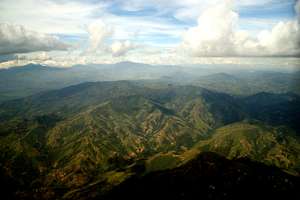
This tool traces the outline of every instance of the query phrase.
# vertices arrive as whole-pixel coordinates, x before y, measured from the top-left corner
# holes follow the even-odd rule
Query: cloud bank
[[[116,31],[116,30],[99,19],[91,23],[88,27],[87,31],[89,35],[89,46],[87,50],[87,53],[91,54],[95,54],[98,52],[111,54],[114,57],[118,57],[123,56],[128,52],[131,50],[135,49],[137,46],[132,43],[131,41],[127,40],[124,41],[114,40],[113,36]],[[108,43],[110,42],[111,44]]]
[[[57,37],[45,34],[38,33],[34,31],[31,31],[22,26],[14,25],[6,23],[0,23],[0,55],[20,53],[25,53],[39,51],[65,50],[68,48],[68,45],[61,41]]]
[[[299,47],[300,1],[290,0],[180,0],[111,0],[107,1],[99,0],[1,0],[0,29],[0,64],[7,66],[20,65],[29,62],[40,63],[57,66],[70,66],[78,64],[103,63],[112,63],[124,61],[142,62],[156,64],[181,64],[202,63],[206,64],[247,62],[248,59],[260,59],[265,56],[277,60],[273,57],[297,57],[293,60],[286,58],[290,64],[299,66]],[[73,46],[66,51],[51,51],[53,50],[65,50],[67,46],[62,40]],[[21,24],[22,26],[10,25],[12,24]],[[59,35],[59,39],[51,35]],[[296,12],[292,11],[294,5]]]
[[[93,22],[88,26],[89,40],[89,46],[88,51],[90,52],[94,52],[98,50],[101,46],[103,46],[104,41],[111,36],[112,36],[113,32],[113,28],[107,25],[101,20],[98,20]]]
[[[238,23],[239,17],[238,13],[233,10],[233,1],[227,0],[204,11],[198,19],[197,26],[190,28],[184,33],[182,47],[193,56],[200,57],[210,56],[215,57],[219,56],[223,57],[238,56],[300,56],[300,41],[299,8],[299,0],[294,8],[298,14],[298,20],[293,20],[285,22],[280,22],[274,26],[271,30],[263,30],[257,36],[252,36],[246,31],[239,30]]]
[[[127,40],[123,42],[118,41],[114,42],[111,46],[112,55],[116,57],[125,55],[125,54],[131,50],[135,49],[136,47],[136,45],[135,45],[131,42]]]

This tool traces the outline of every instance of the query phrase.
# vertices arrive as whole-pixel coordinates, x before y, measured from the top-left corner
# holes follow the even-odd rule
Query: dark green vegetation
[[[300,150],[299,141],[292,130],[288,129],[285,127],[273,127],[257,122],[239,122],[227,125],[217,129],[213,132],[211,138],[201,141],[197,144],[189,151],[185,152],[184,157],[187,159],[192,158],[199,153],[205,151],[215,152],[230,159],[243,158],[247,157],[252,160],[261,162],[269,165],[276,166],[295,175],[299,175],[300,169]]]
[[[91,199],[116,198],[115,194],[130,195],[132,190],[138,185],[141,192],[151,193],[150,185],[154,185],[153,195],[160,193],[179,199],[183,195],[204,193],[203,198],[222,199],[225,192],[229,199],[236,198],[234,190],[245,191],[247,187],[257,182],[256,192],[264,189],[277,195],[296,192],[295,188],[299,186],[300,156],[299,122],[300,118],[300,97],[289,87],[280,89],[275,93],[262,92],[257,89],[248,92],[253,95],[240,94],[223,89],[219,90],[230,94],[218,92],[212,86],[200,87],[196,79],[191,80],[194,86],[189,85],[188,81],[178,83],[179,76],[163,77],[159,80],[88,82],[55,90],[45,91],[53,86],[46,84],[48,88],[36,83],[32,84],[40,87],[42,92],[22,98],[3,102],[0,106],[0,166],[1,186],[9,199]],[[61,70],[79,70],[75,69],[51,69],[34,66],[14,70],[32,70],[45,71],[45,77],[54,76],[53,83],[58,84],[53,88],[88,80],[76,75],[69,79],[60,78],[66,82],[59,82],[57,78]],[[119,77],[129,78],[123,74],[141,73],[140,65],[136,64],[130,67],[124,67]],[[230,79],[228,84],[218,83],[225,87],[233,89],[233,78],[223,74],[218,74],[218,81]],[[261,91],[273,91],[275,82],[272,78]],[[236,91],[248,91],[242,83]],[[158,187],[169,183],[170,179],[175,184],[164,187]],[[157,75],[157,70],[147,75]],[[28,93],[37,93],[36,88]],[[23,88],[29,87],[27,81]],[[131,63],[124,63],[116,68]],[[28,78],[29,83],[35,79]],[[176,190],[172,195],[170,190]],[[141,193],[136,193],[137,199]],[[208,151],[219,154],[206,153]]]
[[[230,200],[235,199],[271,199],[291,199],[299,197],[300,193],[298,189],[300,185],[299,178],[288,175],[275,168],[265,166],[259,163],[254,162],[247,159],[238,159],[230,160],[213,153],[202,153],[184,165],[177,168],[159,172],[150,173],[145,176],[135,176],[123,182],[103,198],[106,199],[158,199],[226,199]]]

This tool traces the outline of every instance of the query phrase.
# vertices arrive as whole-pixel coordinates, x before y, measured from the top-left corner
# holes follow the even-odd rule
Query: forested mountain
[[[104,197],[95,199],[147,199],[163,198],[166,199],[198,199],[198,197],[205,199],[252,199],[259,198],[292,199],[299,196],[299,192],[297,188],[299,187],[299,178],[288,175],[277,169],[272,167],[268,167],[256,162],[246,159],[239,159],[227,160],[226,158],[210,152],[206,152],[198,155],[193,159],[187,163],[177,168],[158,172],[153,172],[143,176],[135,176],[123,182]]]
[[[300,199],[300,0],[108,0],[0,0],[0,200],[122,200],[126,199],[141,200],[249,200]]]
[[[259,163],[279,168],[295,176],[299,175],[300,165],[299,161],[300,149],[299,130],[295,120],[299,117],[299,96],[291,93],[279,94],[263,93],[245,97],[237,97],[194,86],[170,84],[164,84],[141,81],[109,81],[107,82],[90,82],[50,91],[44,92],[20,99],[3,102],[0,106],[0,120],[1,176],[7,183],[7,195],[19,199],[51,199],[55,198],[68,199],[77,199],[104,198],[114,187],[130,177],[138,176],[156,171],[188,166],[190,161],[203,152],[212,151],[231,159],[246,158]],[[261,174],[260,167],[248,167],[252,174]],[[223,161],[237,168],[241,165],[235,161]],[[268,175],[263,175],[261,179],[268,181]],[[237,178],[241,175],[233,175],[232,180]],[[242,164],[242,171],[247,164]],[[276,175],[278,179],[281,185],[282,180]],[[287,191],[294,187],[287,186]],[[288,110],[285,105],[291,106]]]

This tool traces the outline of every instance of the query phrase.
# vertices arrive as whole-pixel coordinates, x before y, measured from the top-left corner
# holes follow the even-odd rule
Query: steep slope
[[[276,166],[287,171],[294,174],[299,175],[300,171],[300,140],[293,131],[284,127],[273,127],[257,122],[239,122],[216,129],[209,140],[201,141],[191,150],[184,153],[184,157],[188,159],[203,151],[211,151],[225,156],[230,159],[244,158],[246,157],[252,160],[270,165]]]
[[[195,158],[184,165],[174,169],[159,172],[155,172],[142,176],[135,176],[125,181],[105,196],[94,199],[174,199],[231,199],[249,199],[274,198],[279,199],[283,198],[291,199],[299,196],[299,192],[298,188],[300,182],[299,177],[294,177],[284,173],[275,168],[269,167],[247,160],[240,159],[236,160],[228,160],[214,153],[202,153]]]
[[[43,115],[30,120],[24,119],[17,119],[0,124],[0,176],[1,180],[0,182],[3,193],[2,197],[5,199],[36,199],[43,198],[47,199],[48,196],[53,196],[51,187],[43,187],[44,183],[44,178],[47,173],[49,173],[52,159],[49,150],[45,144],[46,142],[46,134],[48,130],[55,126],[55,124],[61,119],[54,115]]]
[[[124,96],[139,95],[159,103],[170,109],[172,109],[179,113],[185,108],[187,103],[191,103],[190,108],[197,104],[202,104],[203,112],[211,112],[214,116],[219,118],[215,122],[216,124],[229,123],[238,119],[242,119],[243,114],[240,108],[239,101],[228,95],[220,93],[212,92],[202,88],[190,86],[169,86],[165,88],[155,88],[155,89],[143,86],[139,82],[121,81],[116,81],[112,82],[103,82],[85,83],[47,92],[16,100],[8,101],[0,104],[0,120],[9,120],[13,118],[32,118],[30,117],[46,114],[55,114],[64,117],[71,116],[84,110],[91,106],[97,105],[113,98]],[[202,112],[197,112],[201,114]]]
[[[66,178],[59,180],[71,186],[85,184],[84,177],[87,181],[91,181],[87,178],[97,170],[98,175],[105,172],[119,168],[125,167],[134,162],[135,160],[153,155],[159,152],[179,151],[182,146],[189,148],[201,138],[205,132],[195,126],[192,126],[184,120],[176,115],[170,110],[154,102],[139,96],[128,96],[114,99],[72,117],[59,123],[52,129],[48,133],[47,145],[54,156],[54,168],[59,170]],[[82,182],[75,181],[76,177],[81,178]]]
[[[57,90],[46,92],[21,99],[5,102],[0,105],[0,117],[1,121],[0,130],[1,176],[6,180],[10,180],[17,190],[12,191],[12,197],[24,199],[52,199],[56,198],[75,199],[94,187],[98,188],[95,195],[108,191],[134,174],[137,167],[145,168],[140,173],[173,168],[192,158],[200,152],[207,150],[214,151],[231,158],[248,157],[257,161],[277,166],[294,174],[299,171],[299,141],[295,138],[292,130],[272,128],[266,125],[252,124],[242,126],[247,128],[238,128],[238,125],[227,125],[251,117],[249,108],[257,103],[249,103],[243,99],[193,86],[164,85],[163,87],[147,87],[144,82],[117,81],[108,82],[85,83]],[[295,102],[287,98],[279,98],[276,104]],[[268,98],[256,98],[254,102],[263,104],[268,101]],[[220,142],[222,143],[220,148],[213,148]],[[228,134],[218,134],[227,130]],[[227,126],[219,129],[214,133],[214,129]],[[248,142],[252,148],[248,149]],[[260,141],[259,146],[254,145]],[[24,166],[19,168],[21,162]]]
[[[138,159],[150,156],[160,152],[179,151],[183,148],[189,148],[216,124],[211,116],[209,107],[207,107],[202,96],[202,89],[193,87],[189,88],[174,87],[170,88],[153,90],[140,87],[126,81],[118,82],[88,83],[70,87],[60,90],[53,91],[18,100],[7,102],[1,105],[1,116],[3,120],[1,124],[1,137],[2,167],[5,179],[13,179],[17,177],[18,198],[25,198],[22,194],[39,198],[52,198],[61,191],[73,191],[89,183],[101,180],[111,171],[125,168],[133,163]],[[11,167],[19,164],[19,160],[28,160],[28,166],[20,169]],[[17,174],[32,174],[24,177]]]
[[[299,123],[300,119],[300,97],[294,93],[276,94],[262,92],[245,98],[243,99],[243,103],[246,111],[249,115],[249,117],[259,120],[263,121],[272,125],[285,125],[290,127],[300,133],[300,127]]]
[[[143,88],[137,87],[132,83],[128,81],[119,81],[117,82],[102,82],[84,83],[68,87],[58,90],[49,91],[38,94],[24,98],[15,100],[7,101],[1,104],[0,105],[0,115],[3,120],[19,117],[23,117],[29,118],[33,116],[46,114],[50,114],[54,113],[58,115],[65,116],[72,115],[81,111],[90,106],[98,104],[115,97],[122,96],[131,95],[142,91]]]

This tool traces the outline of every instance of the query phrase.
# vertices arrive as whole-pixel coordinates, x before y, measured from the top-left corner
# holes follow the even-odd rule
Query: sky
[[[113,63],[127,61],[155,64],[190,64],[247,63],[251,64],[268,62],[283,65],[300,65],[300,0],[176,0],[39,0],[0,0],[0,68],[4,68],[31,63],[36,63],[54,66],[68,67],[78,64],[103,63]]]

